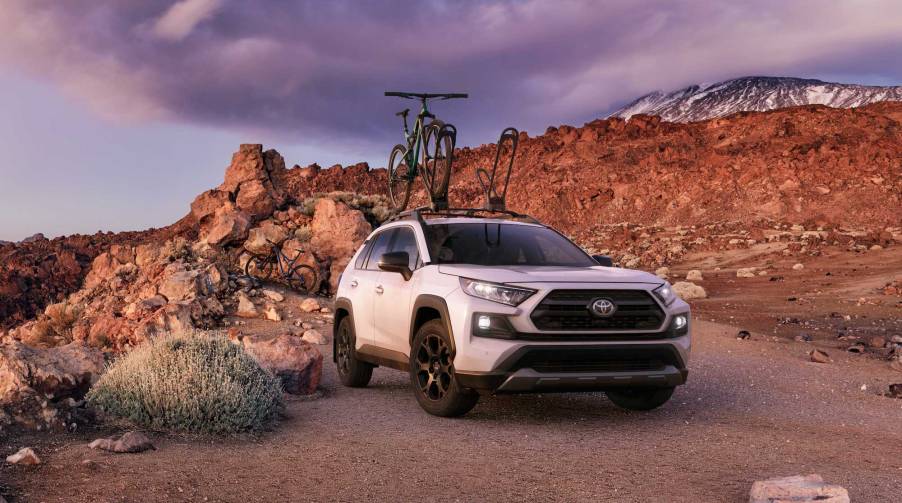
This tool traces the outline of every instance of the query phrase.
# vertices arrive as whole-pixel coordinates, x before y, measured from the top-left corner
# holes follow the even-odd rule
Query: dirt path
[[[599,394],[505,396],[485,399],[465,418],[452,420],[429,417],[415,403],[402,373],[378,369],[368,389],[349,389],[339,386],[331,363],[326,365],[322,399],[289,401],[287,416],[274,431],[255,439],[198,439],[154,436],[159,450],[137,455],[112,455],[90,451],[85,444],[101,432],[92,431],[68,436],[33,436],[0,442],[5,452],[26,444],[35,446],[46,462],[37,468],[2,466],[3,493],[12,503],[22,501],[100,502],[105,501],[324,501],[438,499],[452,501],[534,500],[539,501],[744,501],[752,481],[766,477],[817,472],[831,482],[847,486],[854,501],[898,501],[902,467],[902,402],[875,394],[902,377],[877,362],[842,353],[830,364],[805,363],[806,344],[735,340],[735,328],[711,323],[696,324],[694,353],[689,383],[678,390],[671,403],[657,411],[638,413],[621,411]],[[86,458],[97,461],[94,467],[81,463]]]

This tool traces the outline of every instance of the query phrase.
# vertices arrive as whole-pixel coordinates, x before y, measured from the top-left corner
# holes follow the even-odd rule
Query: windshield
[[[541,266],[591,267],[598,264],[577,246],[556,232],[547,228],[538,226],[480,222],[474,223],[432,224],[423,226],[432,263],[445,264],[465,264],[495,266],[511,266],[516,265]]]

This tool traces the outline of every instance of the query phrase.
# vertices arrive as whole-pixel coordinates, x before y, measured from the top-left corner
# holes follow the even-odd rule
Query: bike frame
[[[412,133],[408,129],[406,119],[404,121],[404,132],[408,147],[405,158],[408,168],[407,178],[413,182],[418,173],[418,162],[420,150],[422,147],[424,124],[424,119],[432,115],[428,112],[427,98],[421,98],[421,109],[417,115]]]

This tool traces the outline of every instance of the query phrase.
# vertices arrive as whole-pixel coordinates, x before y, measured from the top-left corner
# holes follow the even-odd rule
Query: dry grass
[[[190,335],[171,335],[152,340],[117,359],[88,393],[88,401],[109,416],[152,429],[220,434],[259,430],[273,420],[282,403],[282,389],[279,380],[261,368],[241,347],[231,343],[219,333],[198,332]]]

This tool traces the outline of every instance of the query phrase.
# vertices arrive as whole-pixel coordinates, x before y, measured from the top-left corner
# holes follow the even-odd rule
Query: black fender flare
[[[350,300],[345,297],[336,298],[334,303],[333,326],[332,334],[333,342],[332,360],[335,362],[337,357],[337,333],[340,320],[345,316],[339,317],[341,311],[347,311],[347,317],[349,317],[353,327],[353,308]]]
[[[428,308],[435,309],[439,314],[439,319],[442,321],[449,336],[452,347],[452,353],[456,352],[456,344],[452,327],[448,308],[445,299],[439,296],[430,294],[421,294],[416,299],[411,310],[411,316],[409,342],[412,345],[416,332],[416,322],[419,311],[423,308]]]

